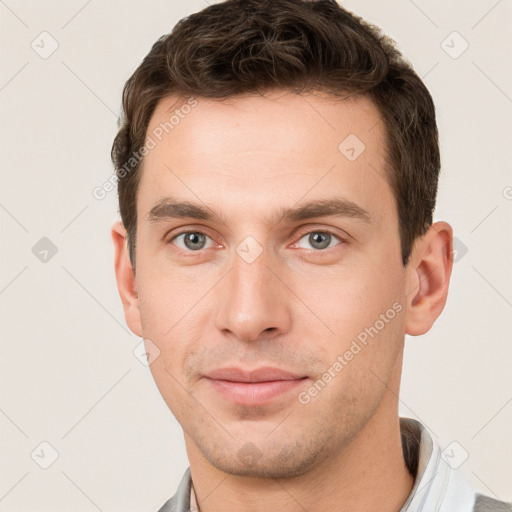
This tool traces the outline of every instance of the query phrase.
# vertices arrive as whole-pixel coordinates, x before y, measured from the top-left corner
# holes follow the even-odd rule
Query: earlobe
[[[409,267],[408,286],[406,301],[407,306],[406,319],[406,333],[415,336],[428,332],[444,308],[446,302],[453,263],[452,250],[453,232],[451,226],[445,222],[438,222],[433,224],[422,238],[417,240],[412,253]]]
[[[123,306],[126,321],[129,327],[137,336],[142,337],[142,330],[141,326],[139,304],[136,286],[135,274],[129,257],[126,240],[126,230],[121,221],[117,221],[112,225],[111,234],[115,250],[115,271],[118,289]]]

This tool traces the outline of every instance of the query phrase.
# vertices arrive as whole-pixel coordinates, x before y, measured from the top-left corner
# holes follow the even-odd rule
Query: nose
[[[230,335],[241,341],[252,342],[262,339],[269,340],[289,331],[291,324],[291,311],[290,307],[293,302],[286,287],[281,279],[278,270],[269,266],[270,262],[264,251],[255,261],[249,262],[238,254],[234,255],[232,268],[217,290],[217,297],[216,327],[225,335]]]

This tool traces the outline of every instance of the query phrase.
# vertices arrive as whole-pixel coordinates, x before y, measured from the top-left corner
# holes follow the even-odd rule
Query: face
[[[401,260],[396,204],[384,171],[385,152],[384,129],[377,109],[368,98],[336,100],[324,95],[297,95],[277,90],[264,96],[246,96],[217,101],[201,98],[180,120],[145,157],[137,197],[136,312],[128,321],[133,330],[147,341],[148,352],[160,351],[150,368],[163,398],[184,429],[188,451],[195,450],[217,469],[238,475],[280,477],[303,474],[320,461],[343,449],[383,406],[382,397],[400,363],[403,344],[406,279]],[[148,135],[159,129],[188,100],[170,96],[160,102],[149,124]]]

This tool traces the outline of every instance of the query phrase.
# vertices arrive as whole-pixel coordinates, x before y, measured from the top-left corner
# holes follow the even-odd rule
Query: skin
[[[399,429],[398,398],[405,333],[416,336],[428,331],[445,306],[452,266],[452,229],[446,222],[436,222],[423,237],[417,239],[407,268],[402,266],[396,204],[383,170],[386,151],[384,127],[376,106],[366,97],[340,101],[322,94],[296,95],[283,90],[260,96],[244,96],[217,101],[197,97],[198,105],[145,157],[137,198],[137,238],[135,278],[126,247],[126,231],[119,221],[112,227],[116,274],[127,323],[136,335],[150,340],[161,352],[149,367],[162,396],[183,429],[194,487],[201,512],[226,511],[268,511],[268,506],[281,511],[397,511],[414,485],[403,460]],[[239,405],[222,397],[203,376],[207,371],[233,365],[247,370],[270,365],[308,377],[296,388],[261,406]],[[374,325],[395,303],[402,308],[307,404],[299,403],[298,394],[307,390],[346,352],[364,329]],[[323,216],[294,222],[283,219],[283,210],[312,201],[342,197],[368,212],[371,223],[352,216]],[[209,208],[223,218],[218,221],[184,218],[148,219],[149,211],[162,200],[171,196],[179,201],[190,201]],[[150,122],[148,135],[187,99],[171,96],[160,101]],[[352,133],[365,143],[365,151],[351,162],[338,149],[339,144]],[[262,253],[250,264],[236,250],[248,235],[258,243]],[[178,230],[207,234],[203,249],[188,248]],[[329,231],[333,234],[327,248],[318,248],[308,235]]]

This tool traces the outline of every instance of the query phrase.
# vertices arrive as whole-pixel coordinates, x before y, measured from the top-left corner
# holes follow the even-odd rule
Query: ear
[[[453,232],[451,226],[445,222],[437,222],[432,225],[424,236],[416,240],[407,269],[407,279],[408,287],[406,291],[406,318],[405,333],[415,336],[428,332],[444,308],[446,302],[453,263],[452,247],[453,243]]]
[[[129,256],[127,245],[127,233],[125,228],[121,221],[117,221],[112,225],[111,233],[115,249],[115,271],[118,289],[122,302],[126,321],[129,327],[137,336],[142,337],[142,330],[141,326],[139,305],[136,287],[135,274]]]

